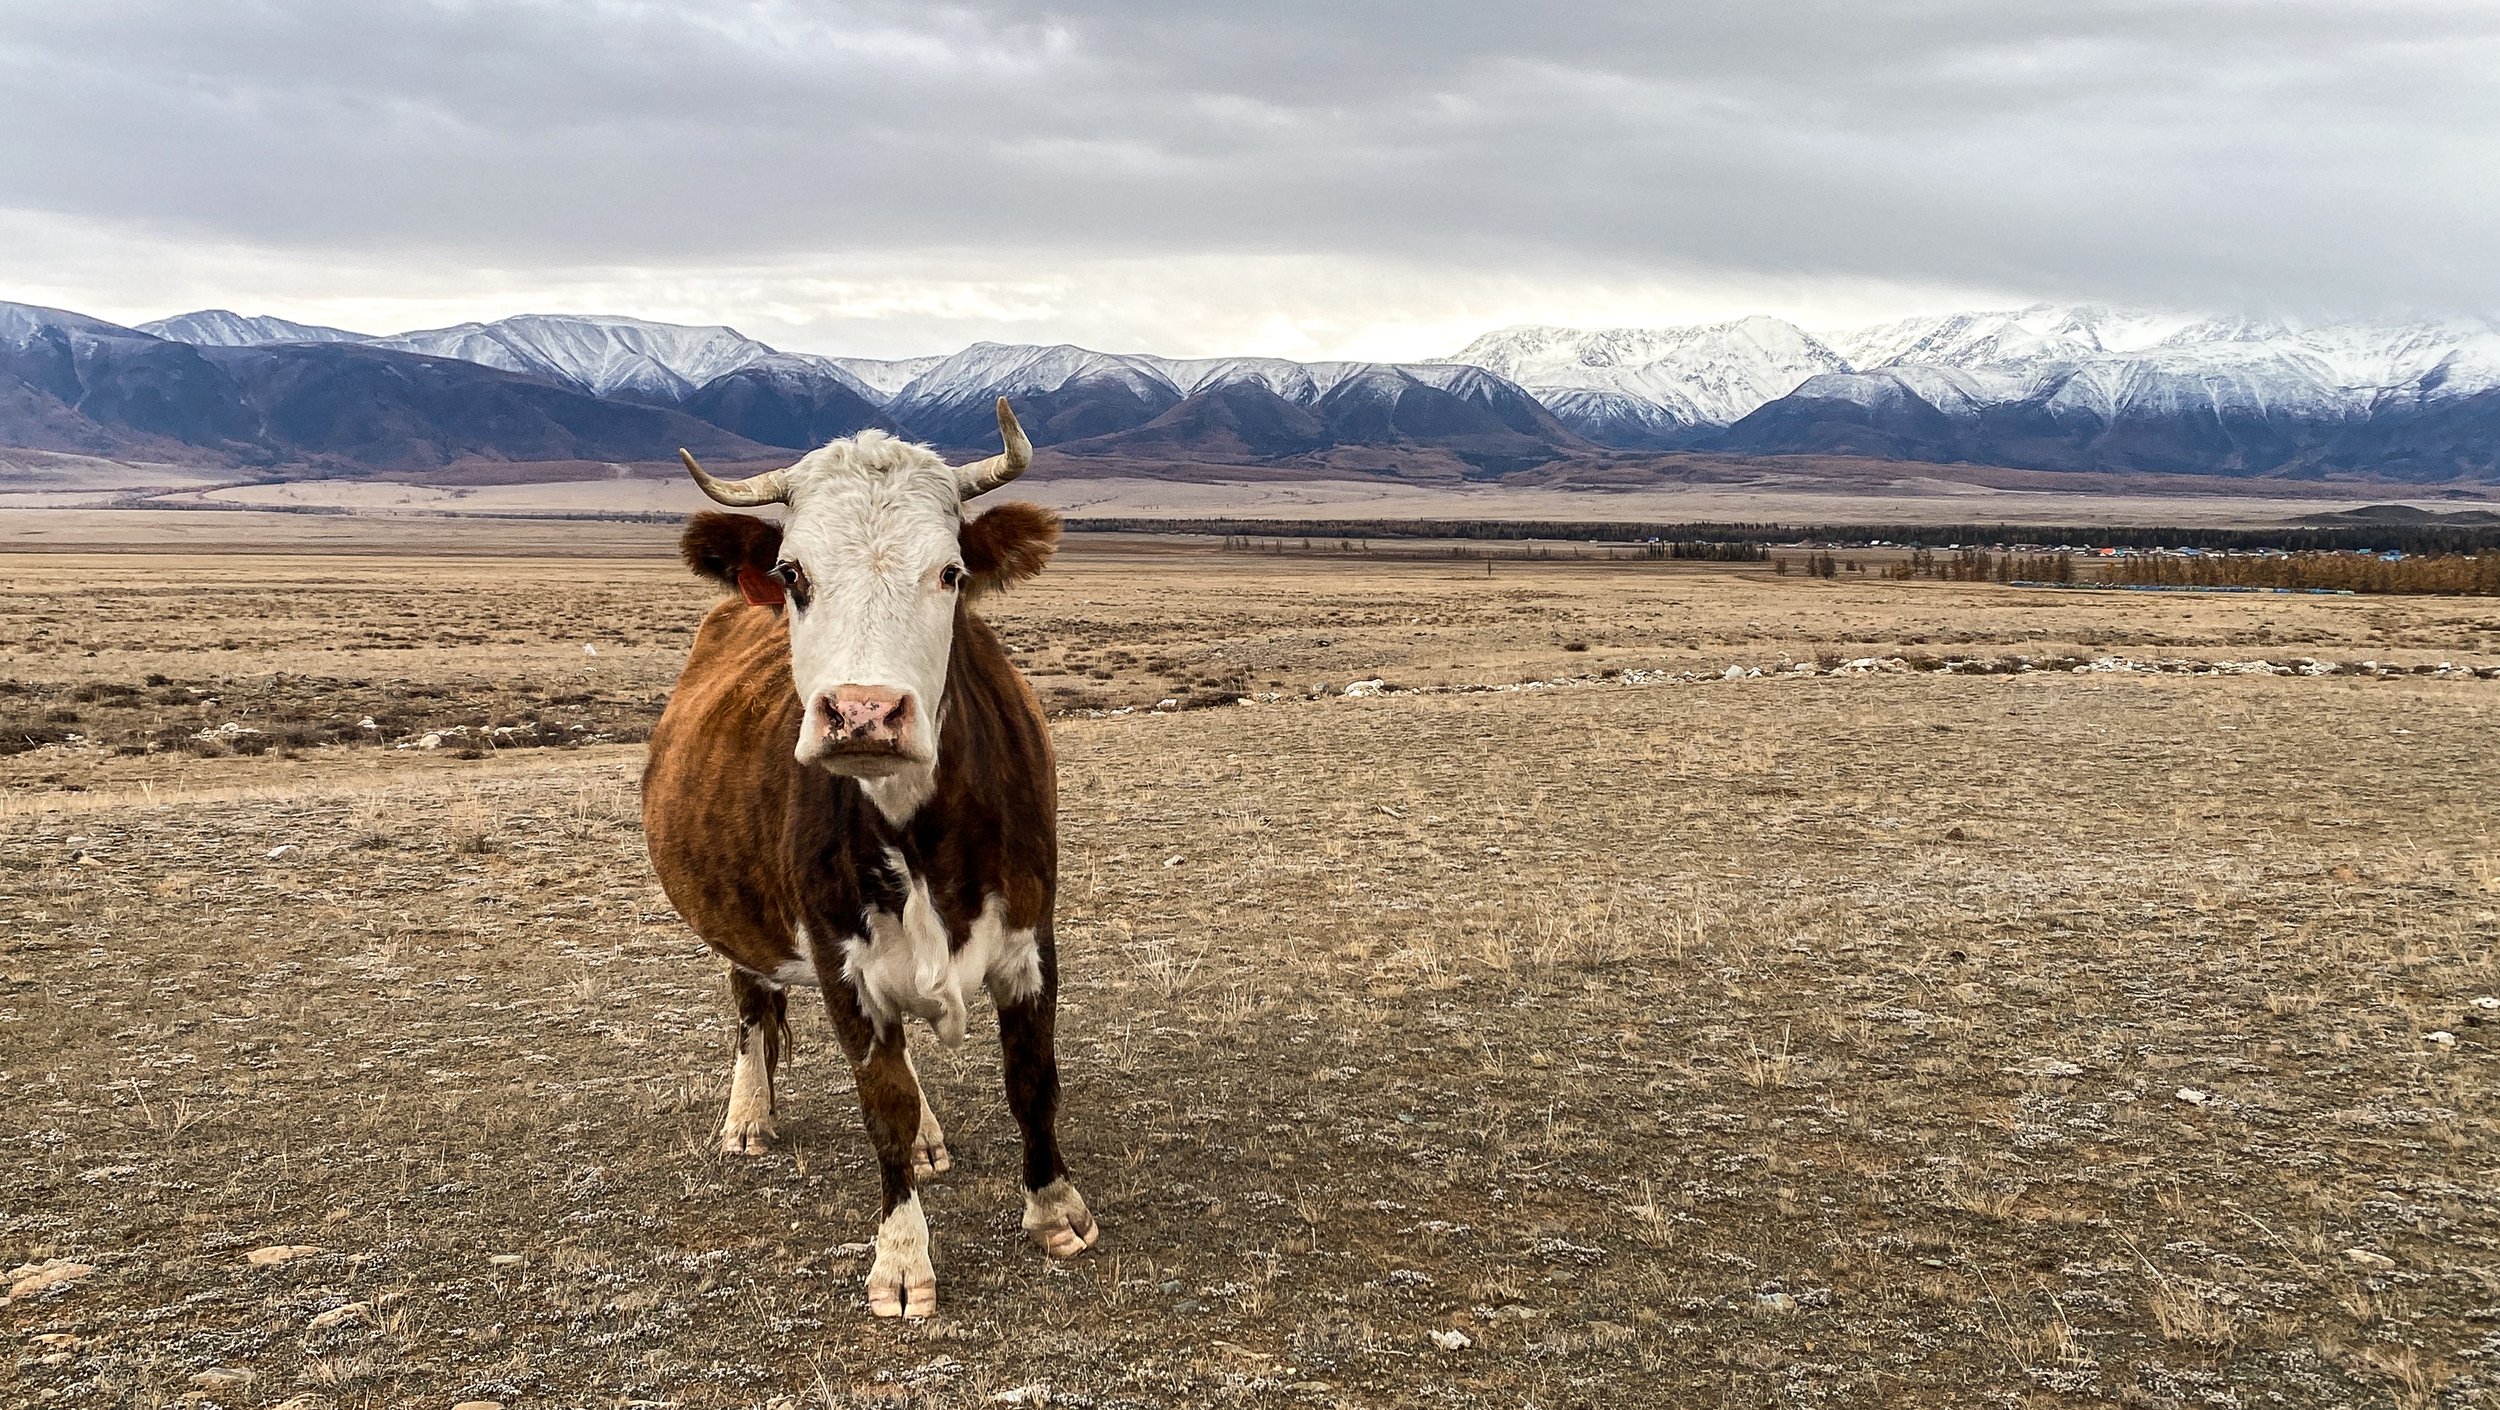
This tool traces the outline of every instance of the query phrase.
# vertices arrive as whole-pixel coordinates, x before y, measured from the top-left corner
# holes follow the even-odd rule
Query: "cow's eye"
[[[965,570],[958,564],[949,564],[941,569],[938,580],[942,589],[952,591],[961,586],[965,576]]]
[[[777,564],[771,571],[774,578],[781,583],[789,600],[794,607],[804,609],[808,604],[811,591],[807,575],[799,563],[786,561]]]

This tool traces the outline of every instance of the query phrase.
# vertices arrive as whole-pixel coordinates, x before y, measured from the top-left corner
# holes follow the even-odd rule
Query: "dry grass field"
[[[602,556],[26,555],[0,568],[0,1334],[0,1404],[228,1406],[1771,1405],[2461,1406],[2500,1403],[2500,848],[2493,808],[2500,679],[2500,607],[2466,600],[2135,596],[1775,576],[1755,566],[1341,563],[1091,540],[991,613],[1062,717],[1065,1141],[1105,1234],[1086,1260],[1054,1267],[1025,1242],[993,1035],[920,1055],[958,1165],[932,1192],[941,1315],[910,1326],[869,1320],[861,1292],[877,1182],[827,1024],[802,1010],[779,1151],[745,1162],[713,1154],[733,1033],[721,974],[651,882],[635,823],[640,747],[708,594],[667,560],[664,534],[609,528]],[[2397,664],[2369,675],[2073,671],[2107,658]],[[1970,669],[1786,669],[1883,657]]]

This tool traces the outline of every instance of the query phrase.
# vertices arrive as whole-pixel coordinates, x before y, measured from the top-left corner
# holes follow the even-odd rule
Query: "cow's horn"
[[[955,468],[961,498],[967,500],[1013,481],[1026,471],[1031,461],[1031,445],[1016,419],[1005,397],[997,399],[997,415],[1004,451],[999,455]]]
[[[695,481],[705,494],[717,503],[734,507],[747,507],[788,502],[789,494],[784,471],[777,469],[740,480],[720,480],[703,469],[689,451],[680,448],[681,459]]]

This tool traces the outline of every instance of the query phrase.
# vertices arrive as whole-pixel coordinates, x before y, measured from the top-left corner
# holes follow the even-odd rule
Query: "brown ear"
[[[1015,582],[1037,575],[1048,562],[1060,540],[1061,522],[1059,514],[1031,503],[1010,502],[997,505],[962,527],[959,543],[974,595],[1001,590]]]
[[[781,602],[780,585],[767,574],[776,563],[783,532],[778,524],[750,515],[706,511],[690,519],[680,541],[681,557],[696,574],[739,592],[751,603],[769,605]]]

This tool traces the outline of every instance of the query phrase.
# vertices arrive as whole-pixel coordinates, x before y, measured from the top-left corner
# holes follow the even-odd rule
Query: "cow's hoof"
[[[1028,1191],[1022,1227],[1052,1257],[1065,1259],[1077,1257],[1096,1244],[1100,1230],[1077,1189],[1064,1177],[1039,1190]]]
[[[916,1141],[912,1153],[912,1169],[915,1179],[925,1179],[951,1171],[953,1163],[949,1152],[942,1139]]]
[[[759,1119],[726,1121],[721,1131],[720,1150],[723,1155],[738,1156],[761,1156],[768,1153],[778,1133],[770,1116]]]
[[[876,1256],[868,1276],[867,1293],[870,1309],[875,1316],[918,1318],[932,1315],[936,1308],[934,1272],[929,1253],[928,1229],[917,1194],[895,1207],[878,1228],[875,1244]]]

